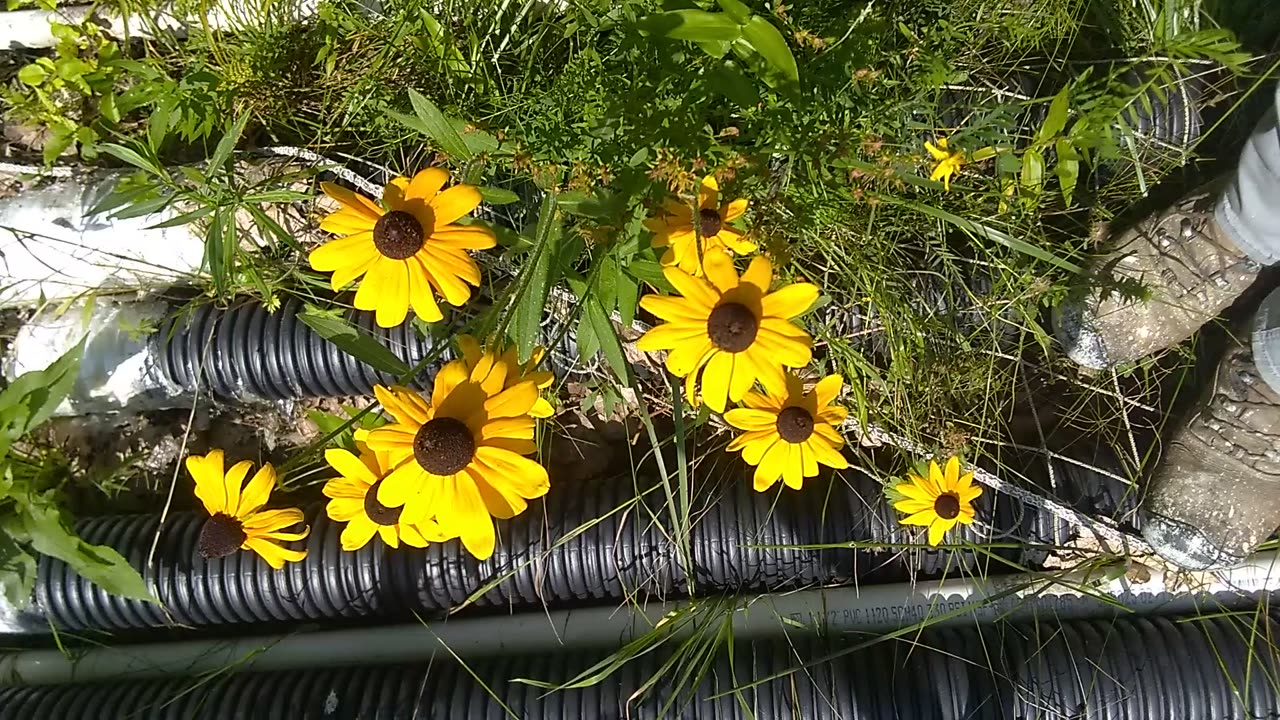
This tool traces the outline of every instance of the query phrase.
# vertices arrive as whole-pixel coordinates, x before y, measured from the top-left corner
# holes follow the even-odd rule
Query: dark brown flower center
[[[404,260],[416,254],[424,244],[424,228],[417,218],[409,212],[396,210],[386,213],[376,223],[373,230],[373,238],[376,249],[384,256],[391,259]]]
[[[722,228],[723,224],[722,218],[718,211],[714,209],[701,209],[699,215],[701,236],[705,238],[714,236],[718,234]]]
[[[808,411],[800,407],[793,406],[783,409],[778,415],[776,425],[779,436],[788,443],[801,443],[805,441],[812,435],[814,428],[814,420]]]
[[[939,495],[934,502],[934,510],[938,517],[944,519],[948,520],[956,518],[960,512],[960,502],[959,498],[955,493],[947,492]]]
[[[388,507],[380,503],[377,498],[377,493],[382,480],[378,480],[370,487],[365,496],[363,505],[365,513],[373,523],[382,526],[392,526],[398,523],[403,507]]]
[[[461,421],[454,418],[440,417],[426,423],[417,431],[414,442],[414,456],[419,465],[428,472],[437,475],[452,475],[464,469],[473,459],[475,451],[474,439],[468,427]]]
[[[757,335],[759,323],[754,313],[747,306],[737,303],[725,303],[718,306],[710,313],[707,323],[707,329],[709,337],[715,346],[724,351],[733,353],[742,352],[751,346]]]
[[[247,536],[243,528],[241,521],[227,514],[219,512],[211,516],[203,526],[198,541],[198,552],[205,558],[211,559],[224,557],[231,554],[241,547]]]

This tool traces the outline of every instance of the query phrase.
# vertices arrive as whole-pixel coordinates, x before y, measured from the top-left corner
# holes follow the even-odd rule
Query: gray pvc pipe
[[[0,685],[38,685],[211,673],[231,667],[258,671],[414,662],[456,656],[463,659],[619,646],[654,629],[662,621],[678,624],[673,633],[686,635],[703,622],[680,622],[679,617],[700,614],[700,620],[713,619],[718,612],[731,619],[735,639],[750,640],[797,632],[849,632],[886,633],[918,625],[966,625],[1023,620],[1098,618],[1120,614],[1187,614],[1224,611],[1256,605],[1260,595],[1280,590],[1280,560],[1274,552],[1256,556],[1241,568],[1202,577],[1195,591],[1179,591],[1188,575],[1153,573],[1142,582],[1095,573],[1075,573],[1053,578],[1038,574],[812,590],[721,600],[657,603],[636,607],[578,609],[469,619],[451,619],[393,626],[215,640],[205,640],[93,648],[68,656],[57,650],[25,651],[0,655]]]

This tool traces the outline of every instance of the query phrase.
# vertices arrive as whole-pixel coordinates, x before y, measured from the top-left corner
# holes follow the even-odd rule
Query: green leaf
[[[376,369],[400,377],[406,377],[411,370],[401,359],[376,339],[348,322],[341,310],[327,310],[308,304],[298,316],[306,325],[340,349]]]
[[[793,83],[799,82],[798,68],[795,58],[781,33],[763,17],[755,16],[741,28],[741,38],[735,45],[735,51],[744,44],[765,61],[771,72],[766,74],[766,80],[771,73],[774,77]]]
[[[189,212],[174,217],[156,224],[149,226],[149,229],[157,229],[181,226],[193,222],[209,215],[217,208],[212,205],[206,205]]]
[[[23,83],[30,86],[37,86],[44,82],[48,77],[48,72],[38,64],[32,63],[21,68],[17,75],[18,79]]]
[[[44,499],[22,507],[21,515],[23,528],[33,548],[39,553],[60,559],[82,576],[111,594],[126,598],[152,602],[158,602],[151,593],[141,575],[113,548],[85,543],[67,527],[57,506]]]
[[[589,319],[584,313],[578,324],[575,339],[580,359],[584,362],[588,362],[600,352],[600,343]]]
[[[479,190],[484,201],[492,205],[503,205],[512,204],[520,201],[520,196],[511,191],[506,189],[487,186],[480,186]]]
[[[696,9],[683,9],[648,15],[637,22],[637,28],[643,34],[656,37],[696,42],[734,42],[742,35],[742,27],[726,13],[713,13]]]
[[[634,260],[628,264],[628,271],[638,280],[666,292],[673,292],[674,290],[663,274],[662,267],[658,262],[649,260]]]
[[[1037,142],[1042,143],[1048,143],[1060,135],[1065,128],[1068,118],[1070,86],[1066,86],[1052,100],[1045,120],[1037,135]]]
[[[963,218],[947,211],[914,201],[898,199],[888,195],[877,195],[882,201],[910,208],[948,223],[968,233],[989,239],[1016,251],[1047,262],[1071,273],[1080,274],[1084,271],[1081,267],[1067,260],[1060,258],[1045,250],[984,223]]]
[[[718,4],[722,10],[738,24],[745,24],[751,19],[752,15],[751,9],[739,0],[717,0]]]
[[[37,568],[35,558],[18,544],[6,533],[0,532],[0,585],[3,589],[4,596],[11,607],[22,609],[29,603],[33,591]]]
[[[585,301],[585,311],[587,319],[600,345],[601,350],[608,364],[618,378],[624,382],[629,382],[629,368],[621,342],[607,312],[598,299],[588,297]]]
[[[210,159],[207,167],[212,170],[223,167],[236,147],[249,119],[249,112],[241,114],[223,135]]]
[[[42,151],[42,159],[46,165],[52,165],[73,143],[75,139],[72,129],[59,126],[53,130],[45,141]]]
[[[128,147],[113,143],[104,143],[99,147],[102,151],[128,164],[141,169],[157,176],[165,177],[166,175],[159,165],[151,159],[145,157],[138,152]]]
[[[0,460],[5,456],[11,443],[37,427],[51,417],[57,408],[71,391],[78,376],[80,362],[84,349],[84,339],[44,369],[25,373],[17,378],[0,393]]]
[[[638,305],[639,291],[639,285],[633,277],[627,272],[621,272],[618,277],[617,288],[617,305],[623,324],[629,326],[634,322],[635,314]]]
[[[1080,162],[1079,154],[1068,140],[1061,138],[1055,142],[1057,161],[1054,169],[1059,182],[1064,203],[1067,207],[1071,207],[1072,197],[1079,178]]]
[[[1020,181],[1022,186],[1030,190],[1037,190],[1042,186],[1045,167],[1045,162],[1042,152],[1033,148],[1027,150],[1023,156],[1023,166]]]
[[[536,228],[528,276],[523,292],[517,300],[511,325],[511,336],[516,345],[520,363],[527,362],[531,357],[539,338],[543,312],[550,288],[554,283],[552,269],[559,255],[562,236],[560,220],[558,214],[556,193],[548,192],[543,199]]]
[[[429,136],[446,154],[457,160],[471,160],[474,154],[455,126],[439,109],[436,105],[419,93],[411,89],[409,93],[411,103],[420,126],[415,127]]]

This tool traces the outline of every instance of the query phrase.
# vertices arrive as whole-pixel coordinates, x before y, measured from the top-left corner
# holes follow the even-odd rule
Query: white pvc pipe
[[[887,633],[926,623],[943,626],[986,624],[998,620],[1051,621],[1133,614],[1192,614],[1255,607],[1261,594],[1280,590],[1280,562],[1274,552],[1257,556],[1241,568],[1197,578],[1200,586],[1189,592],[1180,589],[1188,574],[1153,575],[1144,583],[1078,574],[1051,580],[1040,574],[811,590],[738,599],[732,612],[716,600],[526,613],[502,617],[445,620],[394,626],[214,640],[93,648],[68,656],[57,650],[24,651],[0,656],[0,684],[37,685],[213,673],[230,667],[258,671],[418,662],[455,656],[462,659],[617,647],[654,629],[660,622],[679,623],[679,616],[700,612],[704,621],[720,616],[733,625],[734,639],[749,640],[794,633]],[[675,632],[687,635],[695,623],[682,623]]]
[[[229,30],[260,22],[269,4],[275,12],[287,3],[266,3],[249,0],[224,0],[207,13],[204,20],[181,12],[174,3],[159,8],[132,12],[121,17],[115,8],[83,5],[62,7],[52,12],[41,10],[20,10],[0,13],[0,49],[10,50],[53,47],[58,43],[51,31],[51,22],[75,25],[89,20],[103,26],[113,37],[153,39],[161,35],[186,37],[191,29],[206,24],[210,30]],[[297,0],[285,7],[285,18],[296,21],[314,16],[319,0]]]

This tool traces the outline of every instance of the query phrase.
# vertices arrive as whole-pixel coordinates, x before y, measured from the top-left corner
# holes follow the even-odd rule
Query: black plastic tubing
[[[1260,720],[1280,717],[1280,658],[1271,642],[1280,627],[1264,615],[1242,619],[1218,618],[1181,622],[1160,618],[1030,624],[930,630],[903,640],[889,640],[831,659],[838,647],[804,643],[738,643],[731,654],[721,649],[699,680],[680,686],[681,674],[668,669],[650,691],[640,691],[667,658],[660,652],[642,656],[593,687],[552,692],[515,680],[522,678],[564,683],[597,658],[560,654],[505,658],[464,667],[450,663],[230,675],[219,678],[0,689],[0,719],[51,718],[81,720],[141,717],[160,719],[227,718],[274,720],[496,720],[500,718],[679,720],[1016,720],[1075,718],[1095,720]]]
[[[218,399],[235,401],[250,398],[274,400],[308,397],[368,395],[375,384],[393,385],[397,378],[355,358],[315,332],[298,317],[304,303],[290,298],[275,313],[269,313],[260,303],[247,301],[223,310],[206,304],[186,313],[171,315],[149,339],[155,370],[166,383],[192,393],[198,388]],[[412,369],[436,351],[435,343],[421,335],[409,322],[387,329],[375,327],[372,313],[352,312],[347,319],[379,342]],[[438,353],[440,360],[423,377],[429,380],[436,366],[453,357],[447,347]]]
[[[223,559],[205,560],[195,550],[204,515],[173,514],[161,531],[154,558],[146,560],[160,521],[153,515],[85,519],[76,528],[85,541],[113,546],[139,569],[161,606],[109,595],[54,558],[40,557],[29,632],[100,630],[286,622],[332,618],[408,618],[414,613],[436,614],[459,607],[473,595],[475,608],[565,607],[614,602],[633,596],[661,598],[755,591],[777,591],[820,584],[889,581],[1006,572],[1009,567],[976,550],[809,548],[797,547],[863,541],[897,545],[922,543],[917,530],[900,527],[874,479],[850,472],[828,484],[815,483],[801,492],[755,493],[744,476],[695,487],[694,523],[687,557],[655,492],[640,502],[630,479],[554,485],[544,503],[499,526],[501,536],[493,558],[477,562],[456,541],[391,551],[376,538],[359,552],[342,552],[339,540],[342,525],[327,520],[318,504],[307,511],[311,528],[305,560],[275,572],[254,554],[241,551]],[[1036,567],[1046,558],[1045,545],[1065,539],[1065,530],[1040,513],[1006,496],[980,503],[977,523],[953,534],[949,542],[987,544],[994,555],[1022,567]]]

